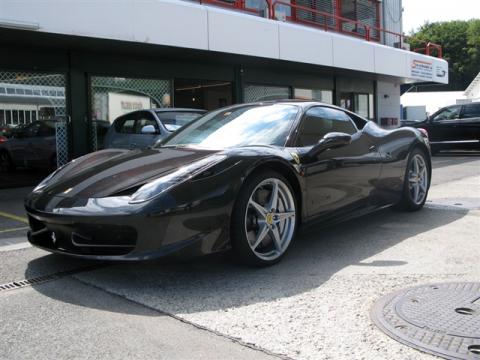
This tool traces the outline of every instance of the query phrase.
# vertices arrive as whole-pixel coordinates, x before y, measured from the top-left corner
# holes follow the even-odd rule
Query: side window
[[[40,122],[35,122],[28,126],[23,132],[25,137],[33,137],[37,136],[37,134],[41,125]]]
[[[472,104],[468,104],[464,105],[462,118],[476,118],[480,117],[480,103],[474,103]]]
[[[158,133],[159,129],[159,128],[157,123],[154,117],[150,112],[143,111],[138,113],[137,121],[135,127],[135,134],[142,134],[141,129],[145,126],[150,125],[154,126]]]
[[[40,137],[44,137],[55,136],[55,127],[54,123],[50,122],[45,122],[40,127],[37,133],[37,136]]]
[[[460,118],[459,117],[460,112],[461,108],[461,105],[457,105],[453,106],[450,106],[441,110],[433,117],[433,121],[451,120]]]
[[[296,145],[301,147],[312,146],[315,144],[328,133],[333,132],[343,132],[351,135],[357,132],[357,129],[348,115],[342,111],[325,107],[314,107],[307,111],[301,123],[297,139],[297,143]]]
[[[129,114],[117,119],[115,122],[115,129],[117,133],[127,134],[131,134],[134,133],[135,119],[135,114]]]

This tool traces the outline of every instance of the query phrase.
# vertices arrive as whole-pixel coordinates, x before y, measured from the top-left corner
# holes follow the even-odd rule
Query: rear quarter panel
[[[380,154],[382,161],[381,173],[376,185],[377,194],[385,204],[392,204],[398,202],[402,195],[407,164],[409,153],[417,146],[426,152],[430,162],[430,151],[427,144],[418,130],[409,127],[405,127],[391,130],[382,129],[376,126],[370,126],[367,130],[376,138],[378,151]]]

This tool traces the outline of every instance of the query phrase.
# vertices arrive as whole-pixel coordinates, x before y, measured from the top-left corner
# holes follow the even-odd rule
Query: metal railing
[[[274,20],[287,21],[318,28],[327,31],[333,31],[365,39],[367,41],[381,42],[383,37],[389,35],[399,40],[395,42],[397,47],[404,48],[404,44],[407,44],[408,37],[403,34],[384,29],[379,26],[378,15],[375,22],[377,26],[368,25],[361,21],[344,17],[331,13],[322,11],[306,6],[297,4],[282,0],[263,0],[264,9],[247,7],[245,0],[198,0],[202,4],[209,4],[231,9],[261,16]],[[443,57],[443,51],[441,45],[430,42],[424,42],[424,46],[413,49],[413,51],[430,56]],[[284,14],[277,9],[280,7],[290,9],[288,16]],[[308,16],[298,16],[306,13],[311,14]]]

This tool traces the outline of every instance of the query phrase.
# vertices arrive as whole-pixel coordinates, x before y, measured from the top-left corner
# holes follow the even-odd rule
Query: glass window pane
[[[333,91],[329,90],[315,89],[310,89],[294,88],[294,98],[297,99],[309,100],[313,100],[325,103],[332,104],[333,102]]]
[[[263,101],[283,99],[289,99],[289,87],[268,86],[258,85],[247,85],[244,90],[244,98],[245,102],[250,102]]]
[[[355,105],[354,112],[363,117],[368,118],[369,116],[369,103],[368,98],[369,100],[368,94],[355,94],[355,99],[354,103]]]

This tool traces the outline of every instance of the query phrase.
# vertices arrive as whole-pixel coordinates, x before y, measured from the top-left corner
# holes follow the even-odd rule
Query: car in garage
[[[418,128],[423,128],[428,132],[432,153],[436,153],[441,150],[458,149],[476,149],[480,150],[480,102],[472,102],[472,103],[452,105],[442,108],[426,119],[421,121],[406,121],[402,122],[402,126],[410,126]]]
[[[56,151],[55,122],[58,120],[38,120],[26,125],[18,126],[12,130],[10,136],[0,143],[0,169],[5,170],[10,170],[19,167],[56,169]]]
[[[345,109],[317,102],[288,100],[235,105],[212,111],[192,121],[151,148],[145,149],[106,149],[80,157],[60,168],[41,182],[24,201],[31,229],[27,237],[33,245],[52,252],[87,258],[113,260],[141,260],[154,258],[185,250],[194,254],[205,254],[233,249],[236,258],[246,263],[263,266],[276,263],[285,255],[295,237],[298,227],[313,222],[334,222],[365,214],[392,205],[410,211],[420,210],[426,201],[431,179],[430,152],[428,142],[419,130],[407,127],[387,130]]]
[[[164,138],[196,118],[205,113],[205,110],[185,108],[155,108],[130,112],[115,119],[108,131],[104,139],[104,148],[119,148],[123,149],[146,148],[153,145],[158,141]]]

